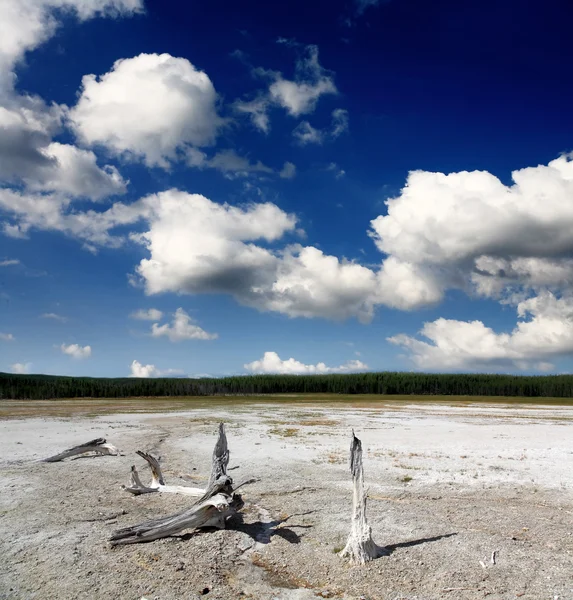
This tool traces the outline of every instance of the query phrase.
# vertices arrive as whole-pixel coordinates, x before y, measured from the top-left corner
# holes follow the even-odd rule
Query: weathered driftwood
[[[193,496],[201,496],[205,493],[205,489],[201,488],[182,486],[166,485],[158,460],[151,455],[141,451],[135,452],[144,459],[149,464],[152,474],[152,481],[147,487],[142,483],[135,465],[131,466],[130,482],[128,486],[123,485],[122,489],[134,495],[137,495],[156,492],[181,494]]]
[[[121,486],[124,490],[135,495],[157,492],[168,493],[174,493],[193,496],[202,496],[211,486],[215,481],[226,475],[226,471],[230,457],[224,424],[219,423],[218,438],[213,452],[212,461],[212,466],[209,481],[206,488],[199,488],[187,486],[178,486],[166,485],[158,460],[151,455],[141,451],[135,452],[140,456],[148,463],[152,473],[152,480],[150,485],[146,486],[142,483],[135,465],[131,467],[130,481],[128,486]]]
[[[43,459],[43,462],[57,462],[69,457],[75,456],[91,452],[101,455],[110,455],[115,456],[119,455],[119,450],[111,444],[108,444],[104,438],[97,438],[86,443],[66,450],[59,454]]]
[[[129,544],[152,541],[179,533],[187,529],[194,529],[204,527],[224,528],[226,519],[240,510],[244,504],[240,495],[234,492],[231,478],[224,476],[218,480],[188,509],[166,517],[150,520],[134,526],[115,531],[110,538],[112,545]]]
[[[353,430],[350,451],[350,468],[353,479],[353,501],[351,531],[346,546],[340,553],[340,557],[349,557],[351,563],[364,564],[384,554],[384,550],[376,545],[372,538],[371,528],[368,524],[366,516],[366,504],[367,496],[364,487],[362,456],[362,443],[355,435]]]
[[[235,492],[242,486],[255,480],[250,480],[233,488],[233,480],[225,474],[230,456],[224,426],[221,422],[219,426],[219,435],[213,454],[211,476],[206,490],[200,490],[202,495],[190,508],[169,516],[144,522],[138,525],[115,531],[110,539],[112,545],[129,544],[151,541],[173,535],[188,529],[207,527],[224,528],[226,519],[240,510],[244,504],[240,495]],[[132,488],[140,490],[165,491],[166,486],[158,462],[152,457],[142,452],[137,452],[150,464],[153,480],[150,488],[145,488],[141,482],[136,470],[132,466]],[[147,493],[142,491],[137,492],[127,489],[133,493]],[[214,474],[220,474],[214,480]]]

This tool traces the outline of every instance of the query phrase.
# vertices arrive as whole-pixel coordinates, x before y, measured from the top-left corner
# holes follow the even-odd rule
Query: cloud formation
[[[70,356],[75,359],[85,359],[90,357],[92,352],[91,346],[88,345],[83,347],[77,344],[72,344],[66,345],[64,342],[60,347],[61,351],[65,354]]]
[[[158,321],[162,318],[163,314],[160,310],[153,308],[148,309],[140,309],[130,314],[130,318],[139,320]]]
[[[265,92],[261,92],[252,100],[235,102],[235,109],[250,116],[252,124],[262,132],[267,133],[270,129],[270,120],[268,112],[272,106],[278,106],[282,108],[291,116],[295,118],[313,112],[321,96],[339,94],[332,73],[324,69],[320,64],[318,47],[314,45],[302,46],[294,42],[288,42],[289,46],[302,48],[302,56],[297,60],[293,79],[286,79],[282,73],[261,68],[252,69],[253,75],[270,81],[269,87]]]
[[[5,341],[13,341],[16,339],[15,338],[12,333],[4,333],[0,332],[0,340]]]
[[[344,364],[336,367],[328,367],[325,363],[320,362],[315,365],[308,365],[291,358],[283,361],[276,352],[265,352],[261,359],[245,364],[244,368],[254,373],[298,374],[319,374],[359,372],[368,370],[368,366],[359,360],[351,360]]]
[[[140,364],[137,360],[133,360],[130,366],[130,377],[141,378],[173,377],[183,376],[184,374],[182,370],[175,369],[159,370],[156,366],[151,364],[146,365]]]
[[[87,145],[103,146],[115,155],[134,160],[142,159],[146,165],[168,168],[169,162],[177,159],[177,154],[189,146],[199,147],[213,145],[223,121],[217,113],[217,94],[209,77],[184,58],[177,58],[167,54],[141,54],[133,58],[117,60],[114,64],[112,70],[99,77],[90,74],[83,77],[81,95],[76,105],[70,112],[71,124],[80,140]]]
[[[185,340],[211,340],[219,338],[217,333],[209,333],[204,330],[193,322],[193,320],[182,308],[178,308],[174,314],[171,324],[165,324],[161,325],[154,323],[151,329],[151,336],[158,337],[166,336],[172,342],[179,342]]]
[[[487,370],[498,371],[513,368],[546,371],[554,368],[550,361],[559,358],[573,355],[573,297],[556,298],[550,291],[520,302],[517,306],[518,323],[510,333],[497,333],[480,321],[466,322],[441,318],[429,323],[425,323],[420,334],[426,341],[402,334],[387,338],[391,343],[404,347],[418,368],[433,370],[466,370],[470,371]]]
[[[573,161],[571,156],[564,155],[547,164],[512,172],[513,185],[507,186],[491,173],[478,171],[445,174],[419,171],[411,172],[400,195],[387,201],[388,213],[373,220],[371,234],[379,250],[392,258],[403,271],[401,279],[406,283],[415,280],[435,289],[427,297],[435,299],[437,290],[456,288],[493,298],[499,299],[523,289],[534,291],[547,287],[557,290],[569,287],[571,281],[570,256],[573,251],[573,239],[570,234],[573,221]]]
[[[32,365],[33,364],[29,362],[27,363],[13,363],[10,367],[11,372],[15,374],[25,374],[29,373]]]

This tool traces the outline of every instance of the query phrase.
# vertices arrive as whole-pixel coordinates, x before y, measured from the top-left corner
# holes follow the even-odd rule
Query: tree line
[[[191,379],[187,378],[100,378],[12,374],[0,373],[0,399],[42,399],[87,397],[100,398],[208,396],[278,394],[284,393],[303,394],[322,393],[351,395],[355,394],[499,396],[547,397],[573,397],[573,375],[531,376],[476,374],[438,374],[395,372],[374,373],[314,375],[257,375]]]

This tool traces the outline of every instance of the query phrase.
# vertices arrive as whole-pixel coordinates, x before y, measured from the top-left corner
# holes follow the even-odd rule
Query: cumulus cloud
[[[438,289],[459,288],[497,299],[523,288],[538,291],[545,286],[556,289],[569,288],[571,280],[570,256],[573,251],[573,239],[570,235],[573,219],[573,161],[570,156],[564,155],[547,164],[512,172],[513,185],[507,186],[489,172],[432,173],[420,171],[410,172],[406,185],[400,195],[387,201],[388,213],[373,220],[371,234],[379,250],[393,259],[397,265],[407,266],[417,281],[421,278],[435,290],[428,297],[432,302]]]
[[[425,323],[420,334],[426,341],[402,334],[387,338],[391,343],[405,347],[417,368],[435,370],[505,370],[509,368],[528,369],[545,371],[553,368],[552,359],[573,355],[573,297],[555,297],[550,291],[517,303],[518,323],[510,333],[497,333],[479,320],[468,322],[441,318],[429,323]]]
[[[272,106],[280,106],[291,116],[296,117],[313,112],[320,97],[325,95],[338,93],[332,73],[324,69],[320,64],[318,47],[314,45],[302,46],[294,42],[287,44],[293,47],[302,48],[302,55],[296,63],[294,79],[286,79],[281,72],[257,68],[252,70],[254,75],[271,81],[266,93],[259,93],[255,99],[247,101],[237,101],[234,106],[237,111],[250,115],[253,126],[267,134],[270,129],[270,121],[268,112]]]
[[[5,341],[14,341],[15,339],[15,337],[10,333],[4,333],[0,332],[0,340]]]
[[[194,323],[193,319],[181,308],[178,308],[174,314],[171,324],[165,324],[161,325],[154,323],[151,329],[151,336],[158,337],[166,336],[172,342],[177,342],[185,340],[212,340],[218,338],[218,334],[207,332]]]
[[[159,310],[154,308],[148,309],[140,309],[130,314],[130,318],[135,319],[141,320],[158,321],[163,317],[163,313]]]
[[[368,370],[368,366],[359,360],[351,360],[344,364],[336,367],[328,367],[325,363],[320,362],[315,365],[308,365],[291,358],[283,361],[276,352],[265,352],[261,359],[245,364],[244,368],[254,373],[300,374],[317,374],[340,373],[348,373]]]
[[[17,374],[25,374],[29,373],[32,365],[33,364],[29,362],[27,363],[15,363],[10,366],[10,369],[12,373]]]
[[[223,122],[217,113],[217,94],[209,77],[184,58],[177,58],[167,54],[141,54],[133,58],[116,60],[111,71],[99,77],[90,74],[83,77],[81,95],[76,105],[70,112],[71,125],[84,144],[104,146],[116,155],[134,159],[141,159],[149,166],[169,167],[169,161],[177,159],[177,152],[189,146],[207,146],[213,144]]]
[[[296,228],[296,216],[285,213],[272,203],[254,204],[242,207],[217,204],[202,196],[172,190],[145,198],[141,202],[150,209],[147,218],[149,228],[135,238],[147,248],[151,256],[142,260],[136,270],[148,294],[167,292],[184,293],[223,293],[232,295],[243,304],[263,310],[277,311],[287,315],[341,319],[354,316],[365,322],[371,318],[380,293],[380,285],[375,272],[354,262],[327,255],[312,246],[291,245],[280,251],[272,251],[260,243],[277,241]]]
[[[63,16],[70,14],[83,21],[98,16],[114,17],[143,11],[143,0],[3,0],[0,6],[0,88],[13,84],[11,73],[17,62],[21,60],[26,52],[36,48],[52,36],[56,30]]]
[[[83,347],[77,344],[72,344],[66,345],[64,342],[60,347],[61,351],[65,354],[70,356],[76,359],[85,359],[90,357],[92,352],[91,346],[88,345]]]
[[[156,366],[151,364],[146,365],[140,364],[137,360],[133,360],[130,367],[131,372],[130,377],[143,378],[170,377],[174,377],[183,376],[185,373],[181,370],[175,369],[159,370]]]

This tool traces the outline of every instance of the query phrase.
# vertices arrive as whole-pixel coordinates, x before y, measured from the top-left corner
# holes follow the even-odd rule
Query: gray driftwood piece
[[[137,495],[156,492],[169,493],[174,493],[193,496],[202,496],[217,480],[226,475],[226,472],[230,455],[225,431],[224,424],[220,422],[218,432],[218,438],[213,452],[212,461],[212,466],[209,481],[206,488],[199,488],[187,486],[178,486],[166,485],[158,460],[150,454],[140,451],[135,452],[147,462],[152,473],[152,481],[147,487],[142,483],[135,464],[131,468],[130,481],[128,486],[122,486],[122,489],[134,495]]]
[[[229,458],[229,453],[224,426],[221,422],[219,426],[219,436],[214,450],[210,482],[200,498],[189,508],[172,515],[157,519],[150,520],[134,526],[115,531],[110,539],[112,545],[130,544],[151,541],[173,535],[187,529],[194,529],[204,527],[224,528],[226,519],[240,510],[244,504],[240,495],[236,493],[237,489],[253,480],[248,481],[234,487],[232,479],[225,474]],[[148,461],[152,470],[154,481],[157,481],[160,492],[163,479],[157,461],[152,457],[140,452],[139,454]],[[137,474],[134,479],[134,472],[132,467],[132,480],[143,488]],[[211,481],[214,473],[221,473],[215,480]]]
[[[141,451],[135,452],[144,459],[148,463],[152,473],[152,481],[147,487],[142,483],[139,474],[135,465],[131,466],[130,482],[128,486],[122,485],[122,489],[134,495],[138,495],[155,492],[183,494],[193,496],[201,496],[205,493],[205,489],[185,486],[166,485],[158,460],[151,455]]]
[[[166,517],[150,520],[134,526],[115,531],[110,539],[112,545],[131,544],[151,541],[177,534],[187,529],[194,529],[204,527],[224,528],[226,519],[240,510],[244,504],[240,495],[233,490],[231,477],[223,476],[218,480],[188,509]]]
[[[104,438],[97,438],[86,443],[66,450],[59,454],[43,459],[43,462],[57,462],[70,457],[92,452],[101,455],[110,455],[115,456],[119,455],[119,450],[111,444],[108,444]]]
[[[368,524],[366,516],[366,506],[367,496],[364,486],[364,480],[362,460],[362,443],[355,435],[353,430],[350,451],[350,469],[353,479],[353,500],[351,530],[346,546],[340,553],[341,558],[348,557],[351,563],[364,564],[384,554],[384,549],[377,546],[372,537],[371,528]]]

